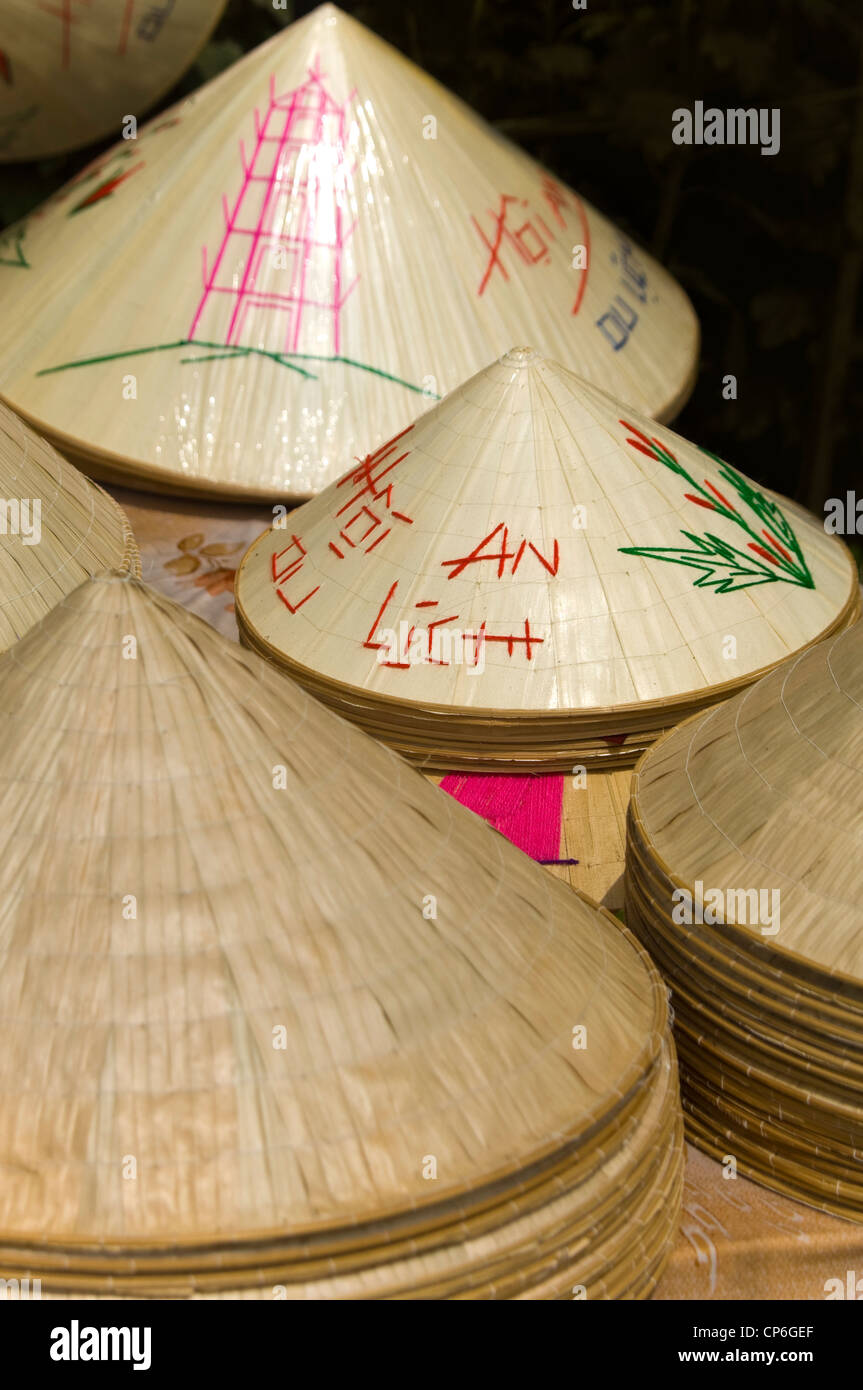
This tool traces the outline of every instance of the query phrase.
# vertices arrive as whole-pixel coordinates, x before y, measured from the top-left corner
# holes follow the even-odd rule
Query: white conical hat
[[[419,752],[455,755],[472,740],[490,759],[506,739],[510,753],[578,748],[581,735],[618,734],[660,723],[728,693],[852,617],[860,601],[851,554],[814,517],[758,488],[718,459],[644,418],[531,349],[514,349],[255,542],[242,563],[236,587],[238,619],[245,638],[350,716],[409,752],[412,732]]]
[[[139,554],[126,516],[114,500],[75,469],[8,410],[0,404],[0,651],[6,650],[84,579],[107,570],[129,570],[140,574]]]
[[[9,350],[0,348],[0,391],[102,476],[132,478],[143,486],[264,496],[308,496],[340,474],[345,460],[388,437],[514,342],[528,340],[652,415],[672,414],[689,390],[696,363],[698,328],[690,302],[665,271],[522,152],[505,142],[452,95],[353,19],[327,4],[250,54],[146,131],[102,160],[96,171],[8,235],[0,266],[0,303]]]
[[[625,1201],[602,1178],[603,1157],[620,1148],[668,1074],[664,988],[648,959],[615,921],[558,883],[442,792],[260,661],[136,580],[109,577],[80,586],[0,662],[0,902],[0,1018],[0,1267],[27,1246],[31,1266],[79,1276],[210,1269],[249,1284],[278,1256],[301,1278],[327,1277],[340,1265],[314,1257],[387,1244],[388,1234],[420,1237],[444,1220],[467,1231],[482,1215],[506,1223],[532,1192],[580,1201],[573,1175],[590,1176],[597,1209],[579,1210],[579,1221],[606,1231],[603,1203]],[[629,1155],[637,1165],[653,1162],[647,1149]]]
[[[169,90],[193,60],[217,22],[227,0],[172,0],[171,4],[157,5],[140,0],[63,0],[57,3],[39,3],[35,0],[0,0],[0,161],[42,158],[74,149],[112,134],[119,134],[125,116],[139,116]]]

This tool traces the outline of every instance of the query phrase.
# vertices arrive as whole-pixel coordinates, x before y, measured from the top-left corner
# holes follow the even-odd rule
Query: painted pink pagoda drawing
[[[243,141],[239,144],[242,181],[232,207],[223,195],[224,234],[213,258],[203,246],[203,288],[185,337],[119,348],[41,368],[38,377],[156,353],[178,353],[180,365],[262,356],[303,379],[314,380],[330,362],[370,374],[424,396],[435,396],[424,387],[374,364],[345,355],[342,312],[360,277],[352,272],[349,248],[357,223],[350,210],[352,128],[348,113],[355,91],[340,105],[328,91],[316,56],[301,85],[279,96],[271,75],[265,116],[254,111],[255,145],[250,159]],[[0,244],[0,266],[29,266],[20,245]],[[79,205],[90,207],[112,195],[123,179],[113,179]]]
[[[346,210],[350,171],[347,110],[355,93],[339,105],[325,88],[317,57],[302,85],[278,97],[271,77],[269,104],[263,118],[255,111],[256,142],[250,161],[240,143],[243,180],[232,209],[223,197],[225,233],[211,266],[203,250],[203,291],[188,333],[188,340],[290,355],[339,358],[341,351],[341,312],[358,279],[345,272],[345,251],[356,224]]]

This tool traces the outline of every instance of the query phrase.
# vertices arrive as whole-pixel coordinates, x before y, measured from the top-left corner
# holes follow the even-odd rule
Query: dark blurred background
[[[343,8],[406,53],[582,194],[667,265],[692,297],[702,325],[702,357],[696,392],[674,426],[751,475],[822,512],[825,498],[863,489],[860,436],[863,419],[863,338],[858,312],[863,271],[863,0],[656,0],[587,0],[587,10],[575,10],[570,0],[344,0]],[[707,106],[781,108],[781,151],[772,158],[749,146],[676,146],[671,139],[671,111],[699,100]],[[275,11],[270,0],[230,0],[222,22],[195,66],[161,105],[169,105],[315,5],[300,3]],[[15,221],[74,174],[103,147],[95,146],[72,155],[0,170],[0,226]],[[732,372],[738,380],[738,399],[722,400],[722,378]]]

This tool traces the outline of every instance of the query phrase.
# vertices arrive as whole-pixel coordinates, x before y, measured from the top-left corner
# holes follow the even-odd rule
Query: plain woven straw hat
[[[690,301],[669,275],[601,216],[393,48],[334,7],[326,4],[250,54],[110,154],[10,234],[0,255],[0,295],[7,347],[0,348],[0,392],[96,476],[157,490],[199,491],[248,498],[307,497],[338,476],[351,456],[389,437],[515,341],[531,341],[652,415],[668,417],[682,404],[694,380],[699,332]]]
[[[190,66],[224,9],[226,0],[171,0],[171,4],[155,5],[136,0],[69,0],[55,4],[26,0],[2,0],[0,7],[0,161],[38,159],[62,153],[120,133],[125,118],[139,115],[157,102]]]
[[[568,1296],[581,1283],[591,1296],[646,1296],[659,1276],[679,1208],[682,1154],[676,1076],[663,984],[643,950],[615,920],[560,884],[425,779],[266,666],[136,580],[114,576],[82,585],[0,661],[0,822],[4,827],[0,937],[0,1273],[28,1269],[52,1293],[203,1295],[286,1286],[289,1296]]]
[[[700,707],[724,698],[858,614],[859,590],[851,553],[810,515],[531,349],[516,348],[482,371],[393,439],[355,463],[321,495],[279,521],[250,547],[237,576],[237,615],[243,639],[361,727],[429,768],[559,767],[633,760],[658,733]]]
[[[113,499],[86,478],[0,404],[0,650],[5,650],[44,616],[56,603],[90,576],[109,570],[128,570],[140,574],[139,554],[126,516]]]
[[[640,763],[633,782],[627,863],[627,920],[650,948],[672,987],[688,1120],[692,1137],[712,1154],[735,1153],[741,1168],[770,1186],[858,1221],[863,1220],[863,1186],[859,1156],[863,1148],[863,863],[863,625],[858,624],[806,652],[723,706],[686,723],[666,736]]]

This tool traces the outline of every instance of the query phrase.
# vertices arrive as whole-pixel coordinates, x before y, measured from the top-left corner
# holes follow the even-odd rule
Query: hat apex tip
[[[503,355],[500,360],[502,364],[509,366],[526,367],[537,365],[544,360],[542,354],[530,346],[518,346],[512,348]]]

